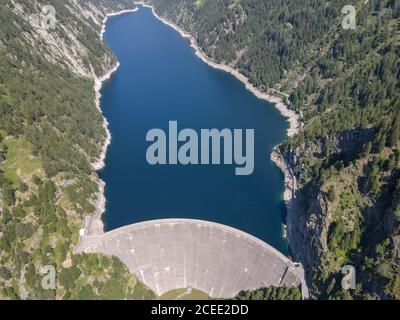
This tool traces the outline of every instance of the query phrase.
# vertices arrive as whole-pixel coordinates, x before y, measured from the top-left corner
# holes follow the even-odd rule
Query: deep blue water
[[[196,57],[188,42],[175,31],[156,19],[149,9],[142,8],[137,12],[109,18],[105,39],[121,63],[120,68],[103,87],[101,105],[103,111],[110,124],[112,143],[108,151],[105,168],[99,175],[106,183],[107,210],[103,219],[108,230],[141,221],[163,218],[193,218],[219,222],[248,232],[262,239],[282,252],[287,253],[287,243],[282,237],[281,223],[285,212],[282,203],[283,175],[269,159],[273,147],[285,139],[288,123],[271,104],[256,98],[251,92],[247,91],[242,83],[227,73],[213,69]],[[168,132],[168,122],[178,120],[179,129],[192,128],[198,132],[202,129],[255,129],[255,172],[249,176],[235,176],[234,166],[184,166],[180,165],[150,166],[146,160],[146,151],[149,145],[146,141],[146,134],[150,129],[161,128]]]

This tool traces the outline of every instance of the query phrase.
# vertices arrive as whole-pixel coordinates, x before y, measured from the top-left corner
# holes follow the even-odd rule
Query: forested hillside
[[[91,165],[98,158],[106,136],[102,117],[95,104],[94,80],[116,64],[114,57],[100,39],[101,25],[106,13],[134,7],[131,1],[123,0],[70,1],[66,0],[2,0],[0,9],[0,298],[20,299],[119,298],[152,298],[152,293],[141,287],[120,261],[99,255],[73,255],[72,251],[78,241],[84,215],[93,213],[98,195],[98,177]],[[56,290],[45,290],[41,284],[44,274],[39,271],[47,265],[55,266],[57,275]],[[45,15],[42,11],[44,5],[54,5],[57,21],[54,29],[44,30],[41,23]]]
[[[400,299],[400,91],[400,2],[395,0],[344,1],[302,0],[150,0],[160,15],[176,23],[194,36],[205,53],[213,60],[236,67],[258,88],[273,93],[277,90],[288,94],[287,104],[301,115],[304,126],[296,136],[285,141],[278,150],[299,185],[299,190],[293,190],[295,197],[291,202],[288,214],[289,238],[294,258],[304,264],[310,288],[315,298]],[[345,291],[341,287],[341,268],[347,264],[353,265],[357,272],[357,289]],[[356,9],[357,29],[343,29],[341,23],[344,16],[341,11],[346,4],[353,4]]]

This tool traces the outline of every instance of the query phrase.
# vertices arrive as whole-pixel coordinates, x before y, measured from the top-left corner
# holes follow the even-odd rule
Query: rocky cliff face
[[[326,248],[326,221],[330,219],[327,211],[326,194],[322,194],[319,190],[313,189],[308,190],[309,195],[314,195],[307,199],[307,193],[300,195],[305,192],[303,187],[308,183],[310,178],[305,168],[314,165],[318,158],[329,156],[333,165],[335,159],[353,159],[358,156],[361,147],[371,140],[375,133],[374,129],[356,129],[342,132],[342,133],[323,138],[313,143],[306,143],[301,146],[285,149],[282,145],[274,157],[278,157],[278,164],[285,173],[286,180],[291,182],[286,184],[287,188],[291,190],[285,200],[289,202],[288,208],[291,219],[288,220],[292,223],[291,240],[291,245],[295,255],[300,252],[298,259],[304,260],[308,264],[316,263],[312,253],[303,250],[308,249],[301,244],[305,243],[310,243],[311,247],[318,243],[322,243],[319,246],[322,251]],[[309,200],[304,203],[302,197]],[[299,190],[299,185],[302,186],[303,191]],[[299,210],[302,214],[297,214]]]
[[[41,1],[19,1],[13,0],[6,2],[6,6],[20,18],[19,23],[23,23],[24,30],[21,34],[20,41],[42,55],[49,62],[68,68],[77,75],[90,77],[103,75],[108,70],[115,65],[115,58],[107,47],[100,42],[100,34],[104,18],[109,13],[135,7],[127,1],[86,1],[70,0],[62,5],[54,3],[55,13],[55,29],[44,29],[42,24],[48,20],[49,12],[44,10],[46,5],[52,5],[51,2],[42,3]]]
[[[365,266],[365,258],[375,250],[374,246],[381,241],[381,236],[374,237],[367,233],[371,226],[371,221],[376,224],[374,228],[376,232],[389,235],[395,235],[389,240],[391,262],[398,261],[398,247],[396,243],[395,229],[397,224],[393,219],[393,215],[385,213],[384,200],[374,200],[372,196],[363,189],[366,171],[372,159],[368,153],[360,156],[364,147],[376,136],[376,129],[353,129],[292,148],[280,147],[278,151],[274,152],[273,159],[285,174],[286,190],[284,198],[288,209],[287,223],[289,240],[292,253],[296,261],[303,263],[310,288],[314,297],[326,296],[326,290],[332,290],[340,284],[340,272],[345,263],[341,252],[335,251],[340,244],[332,244],[338,221],[346,220],[345,234],[357,234],[358,239],[354,239],[354,254],[357,258],[352,260],[358,269],[360,286],[382,297],[388,296],[384,293],[384,282],[377,277],[371,282],[371,275]],[[309,169],[318,165],[319,159],[327,159],[322,167],[329,167],[336,172],[332,176],[328,175],[321,181],[310,180]],[[342,203],[350,196],[354,202]],[[346,250],[353,250],[350,244]],[[387,176],[387,181],[395,177]],[[364,244],[363,239],[368,240]]]

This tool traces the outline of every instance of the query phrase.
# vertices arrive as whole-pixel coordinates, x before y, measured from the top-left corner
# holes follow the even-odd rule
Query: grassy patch
[[[170,291],[166,293],[159,298],[162,300],[209,300],[210,298],[207,294],[201,291],[193,288],[189,294],[187,289],[176,289]]]
[[[26,177],[30,177],[34,174],[41,175],[43,170],[42,169],[42,164],[40,160],[32,155],[32,149],[30,143],[26,140],[22,138],[10,138],[10,139],[3,141],[2,145],[6,145],[8,147],[6,160],[2,166],[3,167],[5,176],[13,182],[16,187],[20,181],[26,179]]]

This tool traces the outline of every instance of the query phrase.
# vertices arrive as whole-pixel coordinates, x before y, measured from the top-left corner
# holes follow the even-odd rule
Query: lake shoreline
[[[132,9],[128,9],[119,11],[114,13],[111,13],[107,14],[103,20],[102,24],[102,28],[100,34],[100,39],[103,41],[105,30],[106,32],[106,25],[109,18],[114,16],[118,16],[127,13],[131,13],[136,12],[140,9],[136,7],[137,8]]]
[[[103,127],[106,133],[106,138],[102,145],[100,154],[96,161],[91,164],[93,169],[97,172],[101,170],[105,167],[105,161],[108,148],[110,146],[112,138],[108,121],[104,115],[100,105],[101,97],[101,90],[104,83],[111,78],[112,74],[116,72],[120,67],[120,63],[118,62],[103,75],[99,77],[94,76],[95,103],[96,107],[103,116]],[[85,235],[98,235],[104,233],[104,224],[102,220],[102,216],[106,209],[106,200],[104,192],[105,190],[105,182],[98,177],[96,178],[97,182],[98,190],[96,199],[94,203],[95,209],[93,215],[89,216],[85,219]],[[138,8],[127,10],[106,14],[106,15],[102,22],[102,26],[99,37],[103,41],[105,30],[106,32],[106,25],[110,17],[121,15],[127,13],[137,12]]]
[[[154,16],[162,22],[177,31],[182,37],[190,40],[191,46],[195,51],[196,56],[200,58],[204,62],[213,68],[227,72],[231,74],[245,85],[246,89],[253,93],[256,97],[274,104],[274,105],[287,120],[290,125],[287,131],[288,138],[297,134],[302,126],[302,123],[299,114],[289,108],[280,97],[274,96],[261,91],[252,85],[247,77],[240,73],[240,71],[231,66],[216,63],[209,58],[202,50],[199,46],[195,38],[190,34],[186,32],[174,23],[158,15],[155,11],[153,6],[142,2],[135,2],[135,4],[139,4],[151,9]],[[276,150],[277,146],[272,152],[270,156],[271,161],[284,173],[284,187],[283,200],[287,209],[287,218],[286,227],[287,233],[285,238],[287,239],[290,246],[290,239],[289,235],[292,230],[292,216],[295,210],[295,194],[298,189],[297,179],[289,165],[285,160]]]
[[[215,69],[224,71],[231,74],[245,85],[246,89],[253,93],[258,98],[272,103],[288,121],[290,126],[287,131],[289,137],[293,136],[298,133],[298,132],[301,127],[301,123],[299,115],[294,111],[288,108],[288,107],[284,102],[282,98],[263,92],[252,85],[247,77],[240,73],[240,71],[231,66],[214,62],[205,54],[198,44],[196,39],[173,22],[158,15],[153,6],[142,2],[136,2],[134,3],[151,9],[153,14],[156,18],[176,31],[184,38],[189,39],[191,46],[195,51],[196,56],[208,65]]]
[[[95,76],[94,78],[95,82],[94,86],[95,94],[95,103],[98,110],[103,114],[100,104],[101,96],[101,91],[104,82],[110,79],[113,73],[117,71],[120,65],[121,64],[117,61],[116,65],[112,67],[103,75],[99,77]],[[105,129],[107,137],[102,147],[100,155],[96,161],[92,165],[95,171],[98,171],[104,168],[107,150],[111,142],[111,134],[108,128],[109,124],[106,118],[103,116],[104,121],[103,124],[103,128]],[[102,22],[102,27],[100,33],[100,39],[103,41],[105,31],[107,22],[110,17],[115,16],[121,15],[127,13],[131,13],[135,12],[139,9],[137,8],[129,10],[124,10],[114,13],[110,13],[106,15]]]
[[[191,35],[183,30],[174,23],[158,15],[155,11],[153,6],[142,2],[133,2],[137,5],[141,5],[151,9],[154,16],[160,21],[177,31],[182,37],[190,40],[190,45],[195,51],[196,56],[208,65],[215,69],[221,70],[231,74],[245,85],[246,89],[252,92],[258,98],[272,103],[288,121],[290,125],[287,131],[289,137],[295,135],[299,131],[301,124],[299,115],[292,110],[283,102],[282,98],[265,93],[256,88],[250,83],[248,78],[241,74],[238,70],[231,66],[217,63],[208,58],[198,45],[196,39]],[[85,235],[97,235],[105,232],[102,216],[106,210],[106,199],[104,194],[105,182],[98,178],[97,184],[99,189],[96,200],[94,204],[95,208],[94,214],[85,221]],[[108,128],[109,124],[106,118],[103,116],[104,120],[103,126],[107,134],[106,140],[104,142],[99,158],[92,165],[96,172],[103,169],[105,165],[105,160],[107,151],[112,139],[111,134]],[[100,77],[95,77],[95,85],[96,99],[95,97],[96,106],[103,115],[100,105],[101,94],[100,92],[104,82],[110,79],[111,75],[118,70],[120,65],[118,61],[117,64]],[[123,11],[107,14],[104,18],[99,38],[103,39],[109,17],[136,12],[139,8],[128,10],[121,10]],[[291,192],[285,184],[284,198],[285,202],[290,201],[289,196]],[[271,160],[281,168],[272,153]],[[286,178],[288,172],[283,170]]]
[[[298,204],[296,200],[296,194],[299,189],[298,182],[293,170],[288,162],[284,157],[279,151],[276,147],[271,154],[271,161],[273,162],[280,168],[284,175],[284,187],[283,200],[287,209],[286,225],[287,233],[287,238],[290,244],[294,230],[292,221],[294,221],[293,215],[298,209]]]

